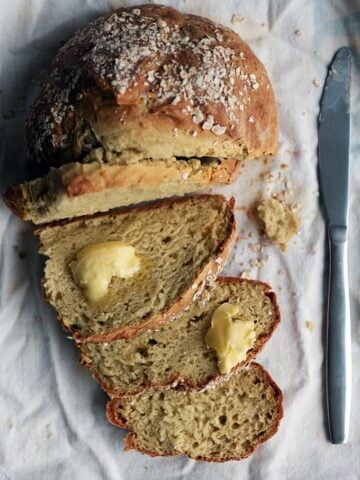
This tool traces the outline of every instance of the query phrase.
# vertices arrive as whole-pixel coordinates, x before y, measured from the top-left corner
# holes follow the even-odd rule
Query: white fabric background
[[[360,327],[360,171],[358,167],[360,151],[360,92],[358,76],[359,57],[357,52],[353,70],[350,223],[349,233],[353,363],[353,407],[349,444],[335,447],[328,442],[324,412],[324,274],[326,262],[326,242],[324,225],[317,195],[317,133],[316,126],[321,89],[312,84],[314,79],[324,82],[327,66],[337,48],[345,45],[360,46],[360,2],[353,1],[247,0],[207,0],[163,1],[186,11],[205,15],[238,31],[265,64],[275,89],[281,114],[281,146],[274,163],[269,166],[252,163],[246,166],[243,177],[226,192],[236,194],[238,206],[248,206],[260,196],[280,191],[284,181],[270,183],[259,180],[258,175],[269,170],[278,175],[280,163],[287,163],[290,167],[281,173],[293,184],[295,200],[301,204],[302,229],[285,254],[259,237],[254,221],[239,210],[239,239],[226,271],[235,274],[249,269],[249,259],[270,256],[262,269],[252,269],[252,275],[270,282],[278,293],[281,304],[282,324],[259,358],[283,389],[285,400],[285,414],[278,434],[247,460],[222,464],[210,464],[192,461],[185,458],[151,459],[138,453],[122,453],[123,432],[107,423],[105,416],[106,396],[77,362],[77,352],[57,323],[52,309],[42,302],[39,283],[43,260],[37,256],[37,246],[30,227],[12,215],[0,200],[1,269],[0,279],[0,479],[27,480],[63,480],[214,479],[340,479],[354,480],[360,478]],[[58,49],[60,41],[68,39],[78,27],[117,6],[139,2],[80,0],[44,1],[38,0],[12,0],[1,4],[1,165],[1,187],[23,180],[28,173],[24,153],[24,112],[36,93],[39,75]],[[248,243],[259,241],[264,245],[262,254],[252,253]],[[230,24],[233,13],[245,15],[244,21],[236,26]],[[22,261],[13,248],[14,244],[28,255]],[[314,323],[315,329],[311,332],[304,326],[307,319]],[[13,118],[5,120],[2,115],[14,111]],[[296,30],[302,30],[302,36],[294,35]],[[244,239],[252,231],[253,238]]]

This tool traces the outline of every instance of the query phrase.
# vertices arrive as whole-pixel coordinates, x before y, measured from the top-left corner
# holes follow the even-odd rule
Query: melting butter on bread
[[[270,337],[279,322],[279,311],[275,294],[267,284],[256,281],[229,277],[218,278],[207,302],[196,301],[174,321],[157,330],[145,332],[132,338],[113,341],[105,344],[88,342],[80,344],[82,364],[90,369],[94,377],[111,397],[134,394],[149,386],[154,387],[184,385],[196,389],[200,389],[210,382],[221,378],[216,352],[205,344],[206,334],[211,324],[213,313],[219,305],[229,302],[238,307],[238,321],[254,322],[255,340],[253,347],[247,350],[245,359],[231,370],[236,371],[241,365],[248,362],[259,352]]]
[[[41,243],[40,252],[47,257],[43,281],[44,295],[57,311],[63,326],[72,332],[78,341],[106,342],[119,338],[128,338],[147,330],[157,328],[179,316],[207,284],[214,281],[228,255],[235,240],[236,231],[233,200],[228,201],[220,195],[201,195],[156,202],[150,205],[125,209],[116,213],[100,214],[90,217],[46,226],[35,231]],[[130,278],[112,278],[107,297],[94,304],[88,301],[80,285],[75,282],[70,266],[80,251],[89,245],[108,241],[120,241],[132,245],[141,263],[141,269]]]

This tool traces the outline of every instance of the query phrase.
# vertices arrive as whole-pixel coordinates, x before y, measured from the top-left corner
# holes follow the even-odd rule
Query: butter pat
[[[205,337],[205,341],[207,345],[215,350],[218,356],[220,373],[225,374],[230,372],[233,367],[245,359],[247,351],[253,347],[255,340],[255,326],[253,321],[249,320],[243,320],[237,317],[239,310],[239,306],[228,303],[224,303],[214,310],[212,317],[211,326]]]
[[[108,241],[87,246],[77,253],[75,260],[70,263],[70,267],[75,281],[83,290],[85,295],[90,302],[95,303],[107,295],[112,277],[128,278],[137,273],[140,269],[140,259],[136,256],[134,247],[127,243],[119,241]]]

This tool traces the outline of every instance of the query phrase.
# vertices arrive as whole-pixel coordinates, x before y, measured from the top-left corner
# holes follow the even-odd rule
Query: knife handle
[[[329,227],[330,259],[327,324],[327,346],[326,369],[327,398],[330,439],[333,444],[346,443],[349,429],[351,401],[351,331],[348,284],[347,245],[347,232],[345,227]]]

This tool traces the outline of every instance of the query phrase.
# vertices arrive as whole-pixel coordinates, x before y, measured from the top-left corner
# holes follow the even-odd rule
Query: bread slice
[[[36,231],[40,241],[40,252],[48,257],[44,271],[43,286],[45,297],[56,309],[63,326],[72,332],[77,341],[107,342],[119,338],[128,338],[147,330],[157,328],[175,318],[186,308],[205,286],[215,280],[235,241],[236,229],[234,214],[234,199],[228,201],[221,195],[200,195],[157,202],[151,205],[129,208],[115,213],[101,214],[91,217],[46,226]],[[142,267],[139,273],[128,279],[112,278],[108,297],[95,304],[90,304],[73,278],[69,265],[79,251],[88,245],[111,240],[120,240],[131,244],[142,260]]]
[[[25,220],[29,220],[36,224],[48,223],[57,220],[91,214],[137,203],[208,189],[216,186],[228,184],[235,180],[240,168],[240,160],[225,159],[221,161],[214,158],[180,160],[173,157],[167,160],[144,160],[136,163],[124,164],[114,164],[98,162],[65,164],[59,168],[51,168],[47,175],[22,184],[16,187],[9,187],[4,194],[4,200],[12,211]]]
[[[107,414],[109,421],[115,425],[131,430],[125,438],[125,450],[133,449],[152,456],[186,455],[194,459],[215,462],[222,462],[230,460],[239,460],[248,456],[262,443],[277,432],[283,413],[281,391],[269,375],[260,365],[253,363],[247,369],[242,369],[223,381],[218,383],[214,387],[199,391],[171,389],[148,389],[137,396],[111,400],[107,406]]]
[[[182,384],[195,389],[200,389],[211,381],[216,381],[220,376],[216,353],[206,345],[204,338],[211,325],[212,312],[225,301],[239,306],[239,315],[244,319],[254,321],[256,338],[253,348],[248,350],[246,358],[242,363],[233,368],[233,372],[256,356],[270,337],[280,320],[279,310],[275,294],[269,285],[261,282],[228,277],[218,278],[215,286],[210,293],[210,299],[205,303],[196,301],[175,321],[164,326],[160,329],[146,332],[127,340],[121,340],[99,344],[89,342],[81,344],[81,363],[90,369],[94,377],[112,398],[137,393],[147,387],[158,387]]]

